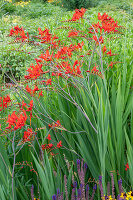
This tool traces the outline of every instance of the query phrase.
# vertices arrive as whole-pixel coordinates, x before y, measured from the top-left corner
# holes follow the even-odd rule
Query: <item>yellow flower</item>
[[[2,20],[7,23],[10,19],[10,16],[6,15],[8,16],[2,17]]]
[[[4,0],[10,3],[12,3],[12,0]]]

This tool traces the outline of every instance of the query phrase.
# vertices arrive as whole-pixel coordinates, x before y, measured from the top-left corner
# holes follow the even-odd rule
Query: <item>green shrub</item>
[[[11,3],[7,2],[5,2],[2,7],[3,12],[6,13],[10,14],[16,11],[16,6]]]
[[[88,8],[90,5],[90,0],[62,0],[62,2],[63,6],[67,8],[68,9],[73,10],[71,9],[76,9],[77,8],[78,9],[83,8],[81,7]]]

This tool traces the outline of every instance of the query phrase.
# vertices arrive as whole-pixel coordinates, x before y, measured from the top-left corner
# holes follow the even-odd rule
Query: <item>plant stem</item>
[[[13,151],[14,159],[13,164],[12,177],[12,192],[13,200],[14,200],[14,185],[13,187],[14,183],[14,175],[15,165],[15,161],[16,157],[14,145],[15,135],[15,130],[14,133],[12,144]]]

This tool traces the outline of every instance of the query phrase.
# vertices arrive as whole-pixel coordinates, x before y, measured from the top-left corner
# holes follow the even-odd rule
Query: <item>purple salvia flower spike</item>
[[[104,196],[102,183],[102,176],[99,176],[99,184],[101,195],[102,198]]]
[[[86,173],[87,167],[88,169],[87,163],[84,163],[84,174]]]
[[[90,200],[93,200],[94,198],[95,192],[97,188],[97,187],[96,183],[93,188],[92,196],[91,196]]]
[[[86,188],[86,200],[89,200],[89,185],[87,183]]]
[[[107,195],[110,196],[110,182],[108,182],[107,187]]]
[[[78,195],[77,200],[80,200],[81,198],[81,189],[78,189]]]
[[[60,191],[61,190],[57,189],[57,200],[59,200],[59,197]]]
[[[75,188],[72,189],[71,200],[75,200]]]
[[[119,191],[120,196],[122,192],[123,194],[122,183],[122,179],[120,179],[119,181],[118,179]]]
[[[57,195],[60,194],[60,190],[58,188],[57,191]]]
[[[32,183],[31,190],[31,199],[34,200],[34,187]]]
[[[115,190],[114,185],[114,180],[113,173],[111,173],[111,178],[112,190],[112,198],[116,199],[115,198],[115,195],[114,188]]]
[[[68,200],[68,196],[67,185],[67,179],[65,174],[64,177],[65,188],[66,200]]]
[[[83,167],[83,158],[81,164],[80,176],[79,179],[80,177],[80,182],[82,186],[81,189],[81,198],[84,199],[85,199],[85,187],[84,189],[85,185],[85,175]]]
[[[78,175],[80,178],[80,161],[81,160],[77,159],[77,165]]]
[[[52,200],[57,200],[55,193],[52,197]]]
[[[77,184],[76,180],[73,184],[73,187],[76,188],[77,188]]]

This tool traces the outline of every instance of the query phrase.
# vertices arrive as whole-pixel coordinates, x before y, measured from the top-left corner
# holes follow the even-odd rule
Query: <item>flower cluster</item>
[[[7,108],[7,107],[11,101],[10,96],[8,95],[6,96],[0,97],[0,111],[2,111],[2,109]]]
[[[10,30],[9,36],[15,36],[16,38],[16,40],[20,40],[24,41],[29,38],[29,34],[27,32],[27,37],[22,26],[21,29],[18,25],[16,26]]]

